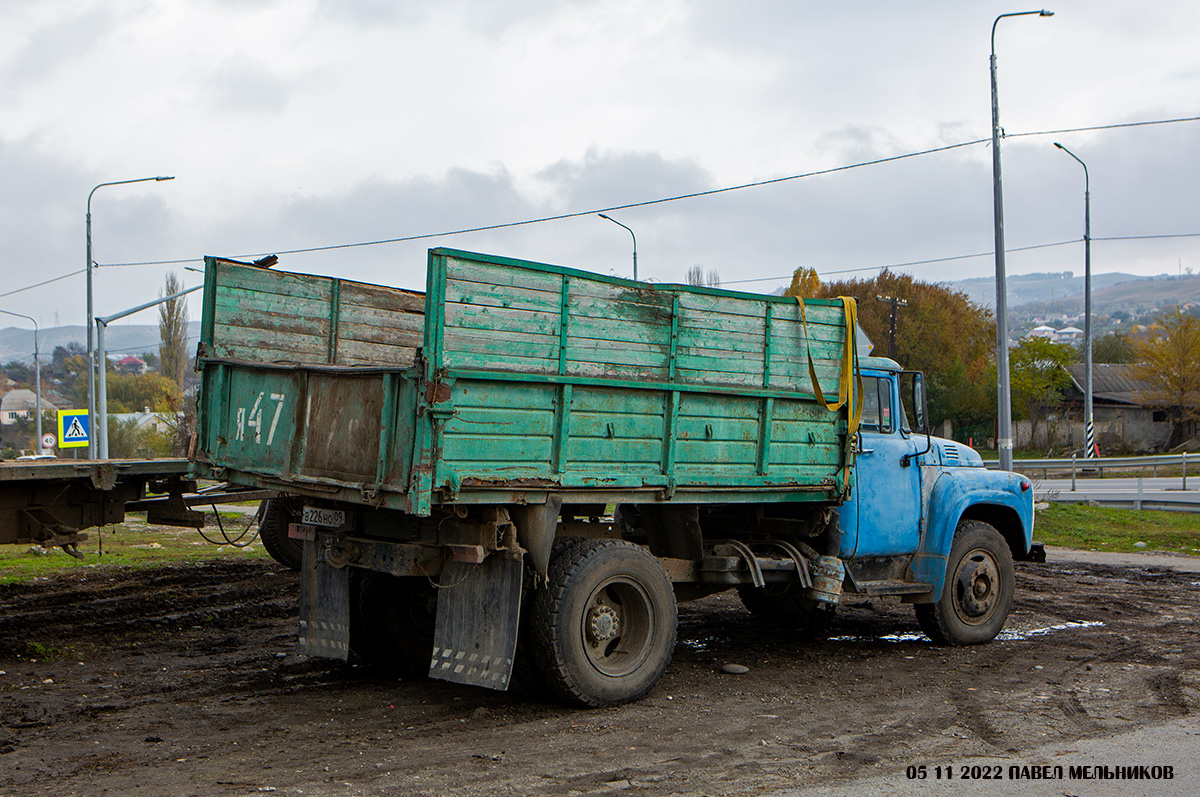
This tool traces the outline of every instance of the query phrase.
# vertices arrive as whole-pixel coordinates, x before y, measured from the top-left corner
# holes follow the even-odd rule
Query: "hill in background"
[[[110,356],[133,354],[138,355],[144,352],[157,352],[160,344],[158,324],[140,325],[113,325],[108,327],[105,337],[106,348]],[[9,327],[0,330],[0,365],[14,360],[31,363],[34,350],[34,332],[30,329]],[[42,328],[38,342],[42,361],[48,362],[56,346],[65,346],[72,341],[86,347],[86,329],[81,325]],[[199,337],[200,323],[194,321],[189,324],[188,333],[189,355],[194,353],[195,344]]]

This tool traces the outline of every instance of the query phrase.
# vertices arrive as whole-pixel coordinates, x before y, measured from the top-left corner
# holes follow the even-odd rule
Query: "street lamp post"
[[[95,319],[98,347],[98,355],[101,363],[106,365],[105,331],[109,323],[149,308],[184,296],[202,288],[202,284],[109,316]],[[99,458],[107,459],[109,455],[108,446],[108,422],[107,401],[106,368],[101,368],[99,378],[99,416],[100,420],[95,437],[98,442]]]
[[[991,82],[992,144],[996,296],[998,393],[998,418],[997,443],[1001,470],[1012,470],[1013,448],[1010,379],[1008,360],[1008,340],[1004,235],[1000,143],[1000,128],[998,104],[995,40],[996,27],[1002,18],[1030,15],[1052,16],[1053,12],[1042,9],[1037,11],[1019,12],[999,15],[993,23],[991,35],[990,74]]]
[[[638,281],[637,253],[636,236],[631,228],[605,214],[600,213],[599,216],[616,224],[626,229],[633,237],[633,277],[634,281]]]
[[[30,320],[34,325],[35,393],[36,411],[35,409],[36,425],[37,449],[39,454],[44,452],[44,447],[42,443],[42,398],[40,382],[39,326],[36,320],[31,316],[0,309],[1,313]]]
[[[1065,152],[1083,167],[1085,176],[1085,229],[1084,233],[1085,257],[1084,359],[1085,369],[1084,406],[1086,458],[1095,458],[1095,442],[1093,420],[1092,352],[1091,271],[1090,242],[1090,181],[1087,165],[1075,154],[1056,141],[1053,145]]]
[[[95,186],[88,195],[86,218],[86,296],[87,360],[88,412],[92,429],[97,428],[96,407],[96,364],[93,326],[93,269],[91,212],[90,207],[92,197],[99,188],[140,182],[173,180],[174,176],[157,176],[151,177],[101,183]],[[95,433],[89,435],[89,458],[95,459],[98,448]]]

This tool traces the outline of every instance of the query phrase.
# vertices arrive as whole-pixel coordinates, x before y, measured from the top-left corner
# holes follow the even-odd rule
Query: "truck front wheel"
[[[958,525],[948,560],[946,578],[941,597],[936,603],[915,605],[917,619],[922,631],[936,643],[955,645],[978,644],[992,640],[1004,626],[1011,607],[1015,590],[1015,577],[1012,556],[1005,541],[994,527],[981,521],[965,520]]]
[[[675,644],[677,619],[676,605],[671,583],[655,558],[640,546],[616,539],[591,539],[560,548],[550,562],[548,586],[538,591],[533,603],[531,636],[535,664],[547,685],[561,699],[591,707],[616,705],[637,700],[652,691],[670,662]]]

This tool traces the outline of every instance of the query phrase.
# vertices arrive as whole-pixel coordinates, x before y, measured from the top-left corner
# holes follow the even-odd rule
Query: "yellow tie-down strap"
[[[858,361],[856,336],[857,318],[857,303],[854,297],[838,296],[843,305],[846,328],[837,401],[831,402],[826,400],[817,377],[811,353],[804,300],[796,296],[800,308],[810,375],[816,399],[831,412],[839,410],[844,406],[848,406],[848,450],[853,450],[853,439],[860,425],[862,412],[863,383]],[[851,462],[848,454],[842,482],[845,486]]]

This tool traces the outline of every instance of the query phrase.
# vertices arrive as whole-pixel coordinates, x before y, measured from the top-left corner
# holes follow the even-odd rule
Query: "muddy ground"
[[[892,773],[901,787],[907,765],[950,763],[977,754],[1010,754],[1017,764],[1030,748],[1153,725],[1200,710],[1200,575],[1152,569],[1075,564],[1018,564],[1019,593],[1005,640],[963,649],[936,647],[920,636],[910,607],[882,600],[842,608],[829,641],[805,644],[747,614],[733,593],[683,605],[676,657],[659,688],[636,706],[579,711],[536,698],[432,682],[399,681],[361,666],[302,657],[295,647],[297,577],[271,562],[208,562],[143,571],[91,569],[0,591],[0,795],[369,795],[392,794],[521,795],[622,792],[656,794],[756,794],[791,788]],[[725,662],[749,666],[744,675],[721,674]]]

